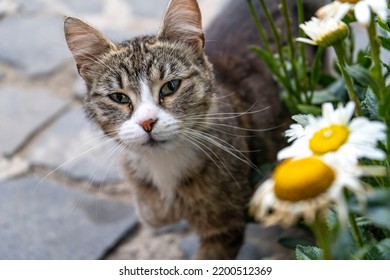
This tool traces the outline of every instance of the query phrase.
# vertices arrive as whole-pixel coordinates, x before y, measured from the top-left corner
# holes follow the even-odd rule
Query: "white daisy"
[[[294,141],[297,139],[298,139],[306,134],[305,129],[301,124],[291,124],[289,129],[287,131],[286,129],[285,136],[289,139],[287,140],[289,143]]]
[[[328,208],[332,205],[335,205],[341,223],[346,223],[348,214],[347,207],[344,198],[344,188],[348,189],[357,196],[359,202],[364,202],[364,197],[365,191],[360,182],[359,177],[361,174],[359,167],[351,166],[347,169],[345,167],[337,166],[335,161],[326,161],[318,157],[306,157],[308,158],[292,159],[283,161],[276,167],[271,178],[264,182],[257,190],[251,200],[249,210],[251,215],[258,221],[268,225],[280,224],[286,226],[292,226],[298,219],[302,218],[308,222],[313,222],[318,212]]]
[[[381,18],[386,20],[388,13],[387,0],[338,0],[324,6],[317,11],[316,14],[317,17],[322,18],[332,17],[341,21],[350,10],[354,10],[354,14],[357,21],[368,26],[371,21],[371,16],[372,12],[379,16]]]
[[[304,38],[297,38],[297,42],[298,41],[306,43],[313,45],[318,45],[322,47],[327,47],[332,45],[337,42],[342,40],[349,35],[349,29],[347,25],[342,21],[331,18],[319,19],[312,16],[311,20],[301,24],[299,26],[305,33],[310,39]]]
[[[334,109],[331,103],[325,103],[322,107],[322,116],[317,118],[310,115],[308,117],[308,124],[300,130],[296,128],[290,131],[288,136],[295,140],[292,145],[281,150],[278,154],[278,159],[280,160],[288,158],[305,157],[314,155],[327,157],[330,156],[346,164],[356,164],[360,158],[365,158],[375,160],[385,160],[385,154],[381,149],[377,148],[378,141],[384,141],[386,138],[386,127],[382,122],[376,121],[370,121],[364,117],[357,117],[352,119],[355,106],[353,102],[349,102],[344,108],[340,103],[337,109]]]

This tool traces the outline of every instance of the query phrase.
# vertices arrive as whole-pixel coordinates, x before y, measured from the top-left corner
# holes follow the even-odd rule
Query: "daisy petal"
[[[360,1],[355,5],[354,12],[355,16],[358,22],[359,22],[365,25],[369,25],[371,20],[371,10],[369,5],[364,1]]]

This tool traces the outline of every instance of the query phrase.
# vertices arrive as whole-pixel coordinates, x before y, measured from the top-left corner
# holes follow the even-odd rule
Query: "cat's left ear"
[[[171,0],[169,4],[164,17],[163,24],[158,34],[158,38],[176,41],[183,41],[201,50],[203,49],[205,41],[202,26],[201,13],[198,4],[196,0]]]
[[[77,65],[78,70],[81,76],[87,81],[94,72],[92,69],[95,65],[99,65],[99,60],[102,55],[116,49],[116,46],[100,32],[91,26],[77,18],[71,17],[66,17],[64,21],[64,31],[67,44],[73,55]]]

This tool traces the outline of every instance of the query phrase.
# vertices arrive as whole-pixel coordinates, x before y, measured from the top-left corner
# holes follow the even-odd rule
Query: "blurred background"
[[[0,0],[0,259],[189,259],[196,249],[198,240],[184,222],[157,230],[141,225],[132,205],[132,188],[124,183],[116,159],[115,147],[84,117],[81,106],[85,89],[63,37],[63,15],[76,16],[94,25],[114,41],[120,41],[136,35],[155,33],[169,0]],[[246,242],[238,258],[244,259],[263,258],[290,258],[291,254],[284,251],[273,236],[274,232],[263,230],[257,225],[249,223]],[[222,10],[229,0],[199,0],[203,16],[204,27],[208,25],[216,14]],[[269,239],[275,239],[275,244],[269,243]]]

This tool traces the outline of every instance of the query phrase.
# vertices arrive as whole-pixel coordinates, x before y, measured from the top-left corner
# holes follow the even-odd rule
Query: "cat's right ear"
[[[76,62],[79,73],[85,80],[89,80],[91,67],[99,63],[100,57],[102,55],[116,49],[116,46],[100,32],[91,26],[79,19],[72,17],[66,17],[64,21],[64,31],[67,44]]]
[[[178,41],[183,41],[199,50],[203,50],[205,40],[202,25],[201,13],[198,5],[197,0],[171,0],[165,13],[162,26],[157,36],[159,38]]]

